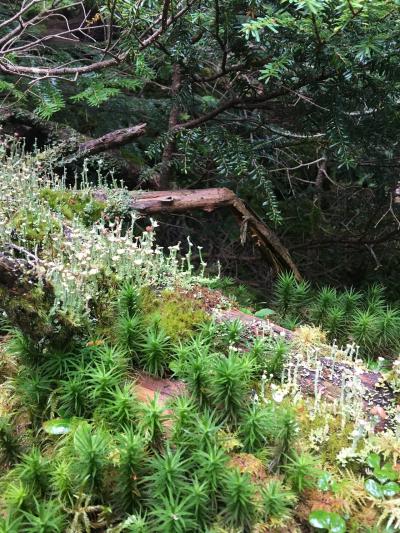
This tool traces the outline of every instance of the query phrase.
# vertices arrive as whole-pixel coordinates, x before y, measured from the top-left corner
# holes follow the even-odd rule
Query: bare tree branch
[[[122,49],[111,54],[111,36],[115,4],[111,8],[111,15],[107,24],[92,26],[89,19],[90,13],[86,12],[82,2],[71,2],[70,7],[78,5],[82,6],[84,16],[78,28],[71,28],[67,19],[60,12],[61,8],[50,10],[44,10],[26,20],[22,18],[33,5],[39,2],[39,0],[33,0],[12,17],[1,23],[1,27],[12,26],[17,19],[19,24],[0,39],[0,70],[8,74],[24,76],[33,78],[42,77],[49,78],[61,76],[76,76],[105,69],[119,64],[125,61],[131,52]],[[88,38],[86,31],[97,28],[104,28],[109,34],[104,48],[95,47],[96,51],[108,56],[113,56],[94,61],[90,58],[91,63],[87,65],[72,66],[58,65],[54,67],[48,66],[41,66],[35,67],[16,64],[9,59],[10,54],[24,54],[25,58],[28,52],[36,49],[52,39],[67,39],[81,34]],[[167,18],[168,9],[165,14],[165,4],[163,14],[156,18],[151,34],[139,42],[138,50],[141,51],[155,43],[166,30],[188,12],[198,0],[190,0],[175,14]],[[64,17],[66,28],[54,34],[44,36],[27,43],[18,44],[32,26],[46,21],[55,16]],[[128,36],[129,32],[124,32],[124,36]],[[134,33],[134,28],[130,28],[131,33]]]

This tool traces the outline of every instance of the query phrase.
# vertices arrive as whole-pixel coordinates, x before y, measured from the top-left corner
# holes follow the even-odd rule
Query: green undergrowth
[[[343,523],[364,532],[362,509],[370,505],[368,458],[374,444],[358,440],[346,471],[338,461],[339,454],[354,443],[355,422],[349,419],[342,425],[341,418],[324,406],[291,396],[279,385],[290,353],[291,346],[279,338],[252,338],[238,321],[218,324],[197,314],[190,324],[190,335],[186,322],[176,335],[170,335],[161,322],[161,309],[175,309],[182,305],[179,292],[164,291],[160,295],[127,282],[115,292],[108,334],[98,337],[98,325],[85,336],[76,336],[62,347],[35,341],[19,330],[10,331],[1,356],[14,361],[14,370],[0,386],[1,531],[83,532],[99,527],[110,533],[129,531],[166,532],[255,532],[278,528],[302,532],[316,508],[324,511],[324,501],[330,500]],[[144,370],[156,378],[180,379],[185,385],[185,391],[166,400],[158,394],[144,398],[138,373]],[[395,496],[397,481],[393,478],[389,487],[393,494],[375,503],[387,513],[381,531],[395,531],[384,525],[395,516],[384,507]],[[391,460],[394,452],[386,443],[385,457]],[[385,449],[378,441],[374,449]],[[395,472],[386,467],[391,479]]]
[[[0,392],[0,533],[49,533],[103,531],[109,533],[263,533],[267,531],[307,531],[318,526],[333,531],[392,532],[399,529],[399,431],[396,425],[381,434],[374,434],[376,420],[357,405],[356,380],[335,403],[326,403],[319,393],[317,377],[306,396],[295,378],[310,356],[308,343],[267,334],[256,336],[238,320],[221,323],[210,318],[196,295],[198,285],[227,289],[240,306],[254,307],[250,294],[226,281],[207,279],[203,261],[199,273],[191,265],[193,244],[188,239],[188,251],[182,257],[179,246],[171,246],[167,254],[155,243],[156,220],[139,236],[134,214],[129,227],[117,217],[102,217],[103,206],[91,204],[91,187],[86,183],[76,204],[56,178],[51,188],[41,186],[36,166],[29,155],[16,179],[14,159],[4,155],[0,168],[0,244],[7,251],[11,240],[10,262],[32,266],[31,277],[20,276],[15,290],[1,293]],[[357,342],[370,354],[375,342],[394,353],[396,312],[387,307],[381,289],[373,286],[366,296],[324,289],[317,292],[287,276],[279,279],[276,292],[276,308],[280,318],[321,324],[338,343],[358,333]],[[362,332],[360,313],[374,315],[374,338]],[[392,367],[391,384],[400,390],[399,365]],[[125,196],[122,190],[114,190],[114,208]],[[333,314],[342,316],[345,307],[345,320],[333,327]],[[315,349],[312,363],[319,363]]]
[[[174,290],[169,289],[162,291],[158,294],[148,288],[141,291],[141,309],[148,324],[157,322],[172,340],[176,341],[187,338],[194,333],[195,329],[201,324],[209,320],[208,316],[200,302],[177,288]]]
[[[313,324],[320,327],[328,333],[328,340],[342,346],[351,343],[359,347],[360,353],[363,357],[396,356],[400,351],[400,308],[390,304],[386,296],[385,289],[382,285],[374,284],[363,292],[350,289],[340,290],[327,286],[315,289],[306,281],[297,282],[292,274],[281,274],[276,283],[273,296],[274,308],[277,313],[277,319],[284,325],[292,329],[302,324]]]

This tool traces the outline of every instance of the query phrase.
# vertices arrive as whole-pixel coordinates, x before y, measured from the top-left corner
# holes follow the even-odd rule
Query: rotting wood
[[[380,418],[376,427],[378,431],[389,427],[391,422],[388,414],[393,408],[395,404],[395,397],[389,385],[385,383],[381,373],[367,370],[343,361],[336,361],[329,357],[318,357],[320,368],[317,385],[318,391],[322,398],[328,401],[334,401],[340,398],[342,390],[342,384],[345,376],[357,372],[363,388],[363,403],[366,414],[370,417],[375,414]],[[226,321],[239,320],[253,336],[258,336],[272,334],[286,339],[295,341],[296,333],[280,326],[268,320],[260,319],[235,309],[233,310],[216,310],[215,315],[217,321]],[[315,395],[316,369],[303,363],[298,365],[298,385],[302,393],[309,395]]]
[[[358,375],[364,388],[363,403],[367,417],[371,417],[375,414],[380,417],[374,430],[379,432],[388,428],[391,422],[387,413],[394,405],[395,398],[389,386],[382,381],[382,376],[381,372],[363,371]],[[344,373],[348,375],[356,371],[356,367],[341,361],[335,361],[328,357],[321,357],[319,360],[321,367],[318,379],[318,391],[322,398],[328,402],[340,399],[341,391],[342,377]],[[161,405],[165,405],[174,397],[186,392],[185,384],[177,380],[165,378],[154,378],[143,372],[139,372],[136,377],[136,381],[140,399],[145,400],[154,398],[155,393],[159,393],[159,401]],[[286,329],[269,321],[257,318],[234,309],[228,310],[218,310],[214,311],[216,320],[221,322],[239,320],[244,324],[248,332],[255,336],[273,334],[293,341],[296,336],[295,332]],[[314,396],[315,392],[315,384],[316,370],[305,365],[298,365],[298,385],[302,394]]]
[[[117,130],[108,133],[96,139],[91,139],[79,144],[77,153],[78,153],[80,157],[86,157],[98,154],[124,145],[130,142],[134,139],[144,134],[146,130],[146,122],[135,126]]]

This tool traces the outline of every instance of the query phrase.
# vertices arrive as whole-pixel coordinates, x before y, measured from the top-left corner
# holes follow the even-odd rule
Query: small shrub
[[[296,282],[294,286],[293,303],[293,310],[295,314],[303,314],[309,303],[311,298],[311,284],[305,280],[301,280],[303,281]]]
[[[323,324],[326,318],[329,309],[336,305],[338,298],[337,294],[336,289],[329,287],[322,287],[315,297],[313,301],[313,305],[311,306],[310,313],[312,322],[316,324],[316,325]]]
[[[354,314],[350,326],[350,334],[356,344],[360,346],[365,353],[370,353],[376,345],[378,333],[379,316],[373,313],[369,310],[363,311],[358,309]]]
[[[224,356],[216,357],[214,363],[210,380],[210,397],[213,404],[217,409],[221,410],[223,417],[232,422],[237,422],[240,412],[243,407],[249,388],[249,380],[250,378],[248,365],[246,359],[242,358],[238,353],[232,352],[226,357]]]
[[[24,483],[18,477],[18,471],[17,473],[17,479],[7,483],[6,484],[2,495],[7,508],[11,512],[19,514],[19,511],[27,510],[31,507],[33,494],[31,489]]]
[[[376,325],[378,344],[380,349],[394,354],[400,345],[400,310],[387,307],[380,315]]]
[[[68,374],[70,372],[74,370],[79,360],[79,353],[71,349],[72,350],[51,350],[42,357],[46,360],[41,366],[42,374],[52,380],[65,378]]]
[[[74,502],[74,496],[76,489],[75,477],[73,473],[73,468],[72,461],[69,459],[61,459],[52,466],[50,474],[51,478],[51,486],[54,496],[60,499],[66,506],[73,506]]]
[[[191,427],[190,425],[188,429],[190,433],[189,441],[193,449],[205,451],[216,445],[217,441],[217,435],[222,426],[217,420],[217,412],[206,409],[200,413],[200,414]]]
[[[116,528],[115,533],[121,533],[119,532],[130,533],[151,533],[150,525],[146,517],[139,514],[132,514],[126,519]]]
[[[44,502],[40,502],[35,499],[34,502],[34,509],[30,512],[23,512],[24,531],[28,533],[58,533],[64,529],[65,521],[65,517],[58,502],[54,500],[49,500]]]
[[[20,456],[21,452],[21,445],[20,440],[14,431],[14,422],[10,415],[0,416],[0,453],[1,463],[10,465],[17,461]]]
[[[295,305],[296,301],[295,295],[296,293],[296,280],[293,273],[281,273],[278,277],[277,281],[275,285],[274,296],[274,302],[278,310],[283,317],[285,317],[289,310]]]
[[[126,513],[131,513],[140,508],[142,487],[142,479],[146,471],[146,462],[147,454],[144,439],[134,431],[133,427],[127,427],[124,431],[117,436],[117,449],[119,453],[119,458],[117,470],[115,501],[116,508],[120,511]]]
[[[38,496],[46,494],[49,484],[50,465],[48,460],[44,458],[37,448],[33,448],[28,452],[21,456],[21,462],[14,468],[14,473],[22,483],[33,495]]]
[[[150,460],[149,468],[152,474],[146,478],[149,493],[152,499],[159,498],[166,493],[168,494],[179,493],[183,487],[187,475],[188,467],[188,460],[183,457],[183,450],[177,449],[173,451],[167,446],[162,455],[157,454]]]
[[[22,530],[22,516],[14,516],[11,514],[9,514],[5,517],[0,517],[0,533],[20,533]]]
[[[362,301],[363,295],[359,292],[355,290],[352,287],[344,290],[339,297],[340,304],[345,313],[346,319],[359,307]]]
[[[265,371],[267,376],[272,376],[276,379],[280,379],[282,374],[284,365],[289,352],[289,344],[283,339],[279,338],[269,344],[262,367]]]
[[[238,319],[225,322],[221,325],[221,335],[228,345],[235,344],[239,343],[241,341],[243,333],[245,328],[243,322]]]
[[[379,312],[384,310],[385,304],[385,288],[381,284],[377,283],[372,283],[374,284],[369,285],[366,292],[365,299],[365,306],[366,310],[371,314],[379,313]]]
[[[329,334],[330,340],[337,339],[342,339],[345,332],[346,312],[341,305],[334,305],[328,309],[325,315],[323,322],[323,327]]]
[[[150,514],[154,519],[154,527],[153,531],[161,533],[186,533],[192,530],[196,526],[193,513],[191,509],[192,507],[188,497],[183,497],[179,494],[170,493],[170,494],[161,497],[159,501],[154,502],[154,507]]]
[[[140,310],[141,298],[140,291],[132,283],[128,282],[121,289],[119,294],[118,303],[118,309],[121,315],[128,317],[133,317],[138,314]]]
[[[180,444],[189,443],[191,438],[191,428],[195,429],[198,423],[200,415],[197,410],[197,406],[193,398],[184,395],[175,397],[167,406],[171,410],[172,428],[170,440],[176,444]]]
[[[176,373],[177,376],[186,382],[188,391],[202,407],[208,404],[210,384],[210,371],[213,359],[208,352],[208,348],[202,349],[198,349],[192,346],[186,353],[187,359],[179,361]]]
[[[266,353],[270,343],[267,338],[261,337],[254,337],[250,346],[249,352],[254,359],[257,363],[258,367],[262,368],[264,363]]]
[[[293,446],[294,442],[298,436],[299,428],[294,410],[288,407],[282,406],[273,412],[271,418],[275,421],[271,428],[271,438],[274,443],[274,447],[273,458],[270,464],[270,470],[274,471],[279,468],[281,462],[285,462],[288,455]]]
[[[164,434],[163,424],[168,418],[163,407],[159,401],[159,395],[155,394],[153,399],[146,403],[140,404],[138,417],[139,419],[139,429],[146,441],[156,448],[160,447]]]
[[[210,522],[210,501],[207,483],[206,481],[200,482],[196,476],[193,476],[189,484],[186,485],[184,493],[190,505],[190,510],[193,514],[197,528],[202,531],[206,529],[206,525]]]
[[[43,359],[42,353],[38,346],[26,335],[18,329],[12,329],[4,350],[12,356],[16,357],[20,363],[33,367],[40,363]]]
[[[244,411],[242,415],[238,433],[241,441],[246,452],[253,453],[265,446],[267,439],[271,432],[271,426],[273,422],[271,418],[271,412],[264,407],[260,407],[258,404],[254,404]]]
[[[198,450],[194,455],[194,459],[197,466],[197,476],[201,482],[206,482],[208,487],[209,493],[215,507],[216,501],[216,494],[223,485],[223,478],[229,458],[222,448],[215,444],[204,450]]]
[[[136,422],[138,413],[138,402],[130,384],[126,384],[122,386],[116,386],[115,389],[110,390],[108,395],[103,400],[98,413],[113,427],[120,430],[124,427]]]
[[[47,405],[47,401],[52,389],[52,382],[38,370],[24,369],[15,377],[15,392],[21,403],[28,413],[31,421],[35,427],[39,424],[45,413]]]
[[[127,352],[123,346],[117,344],[112,346],[106,344],[102,344],[98,347],[95,347],[92,351],[92,357],[89,362],[95,361],[104,365],[107,370],[112,370],[122,375],[126,373],[129,365],[129,361]]]
[[[74,458],[74,464],[75,474],[79,482],[81,487],[92,492],[100,495],[102,491],[105,471],[108,461],[107,456],[109,447],[109,443],[105,434],[100,431],[93,431],[90,427],[88,423],[85,422],[80,424],[75,431],[73,438]]]
[[[106,401],[110,396],[111,392],[119,386],[124,376],[124,371],[120,368],[118,366],[112,367],[102,362],[95,364],[90,370],[87,376],[87,382],[86,391],[94,407],[99,401]]]
[[[71,373],[67,379],[60,381],[59,385],[58,400],[58,412],[63,417],[71,417],[75,416],[79,417],[83,417],[91,412],[92,404],[88,400],[86,389],[86,384],[84,376],[82,372],[76,371],[78,372]]]
[[[144,330],[143,319],[141,315],[137,314],[132,315],[124,314],[118,317],[116,325],[116,333],[118,341],[121,345],[124,348],[131,353],[136,354],[139,352],[143,340]]]

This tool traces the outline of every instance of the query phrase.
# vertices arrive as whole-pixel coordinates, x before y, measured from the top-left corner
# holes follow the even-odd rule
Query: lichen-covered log
[[[24,250],[7,250],[0,253],[0,284],[1,306],[6,311],[12,322],[36,342],[45,339],[64,344],[73,334],[80,333],[73,324],[69,323],[66,317],[55,313],[53,308],[55,299],[53,288],[38,272],[39,262],[26,251],[27,258],[18,257]],[[384,429],[390,422],[389,413],[394,404],[394,396],[388,385],[383,380],[382,373],[369,371],[342,361],[336,361],[329,357],[321,356],[318,360],[320,366],[317,379],[315,366],[307,365],[305,361],[297,362],[298,385],[303,393],[314,395],[317,386],[318,394],[327,401],[340,398],[344,376],[357,373],[362,386],[365,411],[369,417],[376,413],[381,419],[377,429]],[[217,321],[239,320],[245,325],[247,332],[253,336],[273,334],[296,342],[296,334],[269,321],[257,318],[237,310],[218,310],[213,313]],[[142,376],[139,381],[144,383],[142,388],[160,392],[164,391],[166,396],[175,395],[183,390],[183,385],[178,383],[172,384],[168,381],[158,380],[155,389],[152,381]],[[211,312],[206,305],[204,311]]]
[[[324,399],[330,401],[340,400],[342,392],[343,383],[350,380],[353,375],[357,374],[362,390],[363,403],[366,415],[379,417],[377,429],[383,429],[390,425],[390,418],[389,414],[393,409],[395,402],[394,394],[380,372],[375,372],[367,370],[361,366],[343,361],[335,360],[330,357],[322,356],[318,358],[319,365],[318,376],[315,364],[309,364],[305,361],[292,361],[297,367],[297,383],[303,394],[314,395],[317,389],[319,395]],[[252,335],[259,336],[271,334],[296,342],[296,333],[266,320],[260,319],[237,310],[217,310],[215,314],[217,321],[227,321],[238,320],[242,322],[246,328]]]
[[[48,335],[51,331],[49,324],[48,318],[50,310],[54,302],[54,295],[51,286],[44,281],[39,279],[34,264],[25,259],[17,258],[10,254],[6,253],[0,253],[0,284],[1,306],[6,312],[12,323],[31,336],[39,339]]]
[[[61,169],[65,167],[73,169],[85,158],[91,161],[94,155],[102,153],[103,170],[113,170],[127,182],[134,182],[138,175],[138,169],[121,156],[116,149],[131,142],[136,138],[144,134],[146,130],[146,124],[141,124],[107,133],[96,139],[91,138],[68,126],[42,119],[33,113],[20,109],[0,108],[0,123],[3,133],[10,134],[25,140],[27,149],[31,149],[36,142],[42,148],[47,147],[44,157],[48,157],[53,169]],[[92,163],[97,164],[94,158]]]
[[[223,207],[229,207],[238,220],[241,227],[241,241],[245,241],[247,235],[254,240],[260,252],[277,271],[288,270],[294,273],[297,280],[301,279],[301,274],[292,259],[288,250],[282,243],[279,238],[241,199],[236,196],[234,192],[226,188],[211,188],[205,189],[139,192],[135,191],[129,193],[129,207],[142,214],[149,215],[161,213],[185,213],[197,209],[210,212]],[[94,192],[95,199],[106,201],[108,193],[106,190],[98,190]]]

